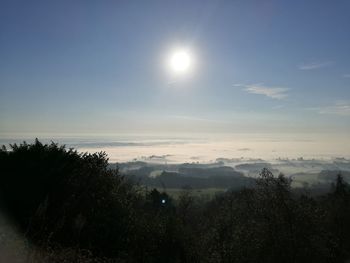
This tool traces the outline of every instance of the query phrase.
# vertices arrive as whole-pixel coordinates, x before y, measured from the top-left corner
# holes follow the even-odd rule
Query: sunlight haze
[[[350,134],[350,77],[350,66],[349,1],[306,1],[178,1],[174,2],[160,1],[141,2],[129,5],[123,2],[62,1],[52,4],[42,1],[27,2],[15,1],[4,1],[1,6],[0,27],[1,36],[0,53],[0,134],[2,139],[9,138],[18,141],[22,136],[32,140],[44,133],[49,138],[64,134],[90,134],[95,137],[104,134],[151,134],[171,137],[173,133],[178,137],[191,133],[194,138],[206,133],[218,138],[228,134],[237,142],[242,134],[281,136],[292,134],[301,139],[315,135],[313,139],[323,144],[323,140],[337,142],[323,147],[327,151],[343,155],[350,146],[345,134]],[[288,152],[289,146],[283,149]]]

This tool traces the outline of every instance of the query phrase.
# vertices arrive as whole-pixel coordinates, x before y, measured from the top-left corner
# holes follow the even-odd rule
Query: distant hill
[[[198,189],[211,188],[238,189],[254,185],[255,179],[244,176],[242,173],[236,171],[231,167],[202,168],[180,168],[178,172],[170,171],[162,171],[160,175],[152,177],[148,175],[153,171],[153,167],[143,167],[133,170],[129,170],[126,175],[141,184],[152,187],[179,188],[191,188]]]

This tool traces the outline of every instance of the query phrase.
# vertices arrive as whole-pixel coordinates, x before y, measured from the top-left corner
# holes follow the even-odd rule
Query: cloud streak
[[[299,69],[302,70],[311,70],[327,67],[332,65],[334,63],[331,61],[325,61],[323,62],[317,62],[305,63],[298,66]]]
[[[350,102],[348,101],[338,101],[333,105],[324,107],[312,108],[312,110],[316,110],[317,111],[321,114],[327,114],[343,116],[350,116]]]
[[[251,85],[237,85],[244,87],[244,90],[249,93],[254,94],[263,95],[273,99],[283,99],[287,97],[288,97],[287,91],[289,90],[288,88],[276,87],[271,87],[265,86],[261,84],[255,84]]]
[[[214,119],[204,118],[194,116],[176,115],[169,116],[171,117],[180,120],[189,121],[200,122],[204,122],[221,123],[231,123],[223,120]]]

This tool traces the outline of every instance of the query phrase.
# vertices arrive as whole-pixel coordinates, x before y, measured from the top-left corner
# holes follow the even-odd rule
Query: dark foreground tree
[[[346,262],[350,257],[350,188],[339,175],[332,191],[328,195],[317,198],[306,195],[296,195],[291,187],[291,180],[282,175],[275,177],[268,169],[263,169],[254,187],[225,193],[217,196],[211,202],[194,198],[188,191],[174,201],[170,196],[155,189],[147,191],[129,182],[115,170],[108,169],[108,159],[104,153],[88,154],[60,147],[56,144],[43,144],[36,140],[34,144],[12,145],[10,151],[4,148],[0,150],[0,205],[2,210],[7,212],[19,229],[31,243],[37,246],[41,256],[36,262],[103,262],[100,258],[108,258],[109,262],[147,262],[151,263],[204,262],[212,263],[251,262],[275,262],[336,263]]]
[[[350,189],[349,185],[345,182],[341,174],[336,175],[336,181],[333,187],[333,191],[329,194],[325,200],[325,205],[327,214],[326,219],[326,225],[330,234],[330,239],[333,241],[331,245],[332,251],[335,256],[339,262],[345,261],[345,260],[350,258]]]
[[[345,206],[343,201],[336,200],[337,205],[332,206],[337,212],[336,222],[327,222],[325,214],[330,213],[335,217],[335,213],[321,202],[307,196],[297,196],[293,194],[289,179],[282,175],[275,177],[268,169],[263,169],[254,188],[233,192],[228,192],[209,203],[205,212],[204,222],[202,232],[202,255],[206,262],[303,262],[308,263],[315,262],[344,262],[347,256],[338,257],[347,252],[346,241],[349,242],[349,236],[341,235],[334,228],[340,228],[345,232],[349,226],[350,221],[346,221]],[[342,204],[342,208],[335,208]],[[332,236],[337,235],[338,239]]]
[[[116,256],[127,250],[130,232],[135,218],[133,206],[136,202],[138,197],[134,187],[123,177],[119,175],[117,170],[111,170],[107,169],[108,160],[105,153],[83,154],[56,144],[43,144],[36,140],[34,144],[12,145],[8,152],[4,147],[0,152],[0,194],[1,208],[6,211],[17,225],[20,231],[35,244],[48,244],[89,249],[98,255],[111,256]]]

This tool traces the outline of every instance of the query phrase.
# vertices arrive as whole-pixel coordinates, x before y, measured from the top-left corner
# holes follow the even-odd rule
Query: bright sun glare
[[[170,58],[170,66],[172,70],[176,73],[184,73],[188,71],[189,71],[190,68],[192,63],[191,57],[189,52],[185,50],[175,50],[177,51],[173,52]]]

